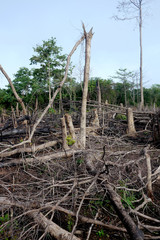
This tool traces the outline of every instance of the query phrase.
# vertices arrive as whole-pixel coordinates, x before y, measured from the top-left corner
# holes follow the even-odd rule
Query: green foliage
[[[120,120],[127,120],[127,119],[126,115],[122,114],[116,114],[115,119]]]
[[[103,237],[105,234],[103,229],[99,230],[96,234],[97,235],[100,237]]]
[[[81,164],[84,163],[84,159],[82,158],[78,158],[76,161],[79,166]]]
[[[71,215],[68,215],[67,220],[67,228],[70,233],[72,230],[73,224],[74,226],[74,221]]]
[[[14,235],[11,236],[10,230],[11,224],[9,223],[7,223],[10,219],[9,220],[9,215],[7,212],[5,215],[0,217],[0,239],[9,240],[9,239],[16,240],[17,238],[17,236],[16,235],[12,236]],[[17,228],[18,227],[17,222],[15,223],[14,221],[14,226],[15,224]],[[6,224],[4,228],[3,227],[2,225],[5,224],[6,222]]]
[[[56,110],[52,108],[49,108],[48,113],[52,114],[56,114]]]
[[[22,99],[25,105],[28,105],[29,108],[34,109],[36,100],[38,100],[38,104],[42,109],[49,101],[49,89],[51,92],[51,96],[58,86],[64,76],[67,55],[62,53],[62,48],[57,45],[56,38],[51,37],[48,41],[42,41],[42,45],[38,45],[34,48],[34,54],[30,59],[30,64],[35,66],[31,70],[25,67],[21,67],[14,76],[13,83],[18,94]],[[107,79],[103,79],[98,77],[93,77],[89,80],[88,87],[88,100],[97,101],[97,82],[99,82],[101,93],[101,97],[103,104],[107,99],[110,104],[118,104],[122,103],[125,105],[132,105],[137,106],[140,100],[140,92],[139,88],[135,83],[139,82],[139,77],[136,72],[130,71],[125,68],[116,70],[115,75]],[[73,66],[70,65],[67,79],[61,91],[61,96],[60,94],[56,96],[57,103],[61,98],[64,105],[64,110],[69,111],[77,110],[79,106],[75,101],[80,101],[82,97],[83,84],[79,82],[72,76]],[[144,102],[149,106],[153,106],[160,107],[160,84],[156,84],[149,88],[144,88]],[[9,84],[5,89],[0,89],[0,114],[2,108],[11,110],[11,106],[15,107],[17,102]],[[126,120],[124,116],[117,115],[117,118],[121,120]],[[49,113],[55,113],[53,109],[49,109]],[[58,109],[58,104],[54,106]]]
[[[68,146],[72,146],[75,142],[75,141],[72,137],[71,135],[68,135],[66,139]]]
[[[88,96],[89,100],[95,100],[96,102],[97,98],[97,82],[99,81],[101,92],[101,96],[103,103],[107,99],[109,103],[114,103],[115,93],[113,89],[113,83],[112,79],[105,79],[99,78],[95,77],[97,78],[92,78],[89,80],[88,87]]]
[[[130,191],[128,191],[125,189],[126,185],[127,184],[123,181],[121,181],[119,182],[122,187],[123,187],[125,188],[120,190],[117,192],[120,194],[122,203],[123,203],[124,207],[128,207],[128,206],[132,208],[133,209],[135,208],[133,204],[133,203],[136,199],[136,196],[134,192]]]

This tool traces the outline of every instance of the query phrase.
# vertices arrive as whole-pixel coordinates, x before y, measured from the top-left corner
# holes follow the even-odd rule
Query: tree
[[[91,42],[93,36],[92,29],[92,27],[88,33],[86,32],[84,24],[82,25],[83,27],[85,39],[85,59],[84,76],[84,82],[83,91],[82,104],[81,111],[80,128],[80,143],[82,148],[85,148],[86,142],[86,107],[87,103],[88,87],[89,76],[90,68],[90,60]]]
[[[139,36],[140,54],[140,86],[141,96],[140,109],[142,110],[144,107],[144,102],[143,85],[143,75],[142,66],[143,62],[142,53],[142,26],[143,22],[142,15],[142,8],[145,2],[145,0],[122,0],[124,1],[120,1],[117,8],[119,13],[123,14],[123,16],[122,17],[118,16],[115,16],[115,19],[118,20],[128,20],[135,19],[138,21],[139,29]]]
[[[65,70],[65,65],[67,57],[66,55],[62,54],[62,48],[57,46],[56,43],[56,38],[52,38],[47,41],[43,41],[43,45],[38,45],[34,48],[33,49],[36,54],[34,55],[30,58],[31,64],[39,64],[40,66],[39,68],[35,69],[34,76],[37,80],[39,82],[40,86],[43,86],[43,89],[48,87],[49,95],[49,100],[51,100],[51,87],[53,87],[53,83],[55,85],[57,81],[63,77]]]
[[[133,76],[133,72],[129,71],[126,70],[128,69],[118,69],[120,70],[116,71],[116,76],[113,76],[113,79],[117,79],[121,81],[123,86],[124,98],[124,102],[126,107],[127,105],[127,98],[128,92],[131,86],[132,86],[131,81],[131,80]]]
[[[25,102],[29,102],[30,100],[31,95],[32,91],[32,80],[31,75],[32,77],[31,71],[27,68],[23,67],[19,69],[16,74],[14,74],[15,79],[14,77],[13,82],[13,83],[15,87],[18,94],[22,97]]]

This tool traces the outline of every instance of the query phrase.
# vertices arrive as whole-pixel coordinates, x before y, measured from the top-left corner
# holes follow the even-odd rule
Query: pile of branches
[[[51,116],[47,116],[44,124],[48,122],[47,127],[53,130],[53,125],[55,130],[47,133],[35,134],[32,145],[28,143],[21,145],[13,149],[6,139],[1,142],[0,189],[1,195],[0,199],[1,207],[1,239],[8,237],[12,237],[12,239],[49,239],[50,236],[54,239],[98,239],[100,235],[106,239],[112,236],[112,239],[160,239],[160,212],[159,203],[160,199],[159,192],[160,187],[159,178],[160,173],[159,162],[160,151],[152,146],[135,144],[135,140],[123,135],[124,129],[124,122],[119,120],[117,129],[114,126],[111,134],[103,126],[96,128],[92,128],[92,132],[87,135],[87,145],[85,150],[72,147],[68,150],[64,150],[61,141],[61,136],[60,121],[57,117],[56,122],[51,121]],[[112,117],[108,126],[116,125]],[[32,126],[28,119],[27,128]],[[43,128],[43,121],[37,130]],[[77,123],[76,116],[74,122]],[[17,134],[17,144],[19,139]],[[119,133],[118,129],[122,129]]]

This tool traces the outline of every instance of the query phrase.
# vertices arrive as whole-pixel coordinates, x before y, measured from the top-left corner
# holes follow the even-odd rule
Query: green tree
[[[156,84],[152,85],[152,86],[150,90],[151,92],[151,100],[152,98],[151,103],[152,105],[155,104],[158,106],[160,106],[160,84]]]
[[[124,101],[123,102],[125,105],[126,107],[128,103],[129,93],[130,88],[132,88],[132,84],[133,72],[129,71],[126,70],[128,69],[118,69],[120,70],[116,71],[116,75],[112,77],[113,79],[120,80],[120,81],[122,84],[121,86],[120,84],[116,86],[120,87],[119,88],[123,86]]]
[[[34,77],[38,83],[41,88],[42,86],[46,93],[48,88],[49,96],[49,101],[51,98],[51,88],[54,88],[56,84],[63,75],[65,70],[65,66],[67,57],[66,55],[62,54],[62,48],[57,46],[56,43],[56,38],[52,38],[47,41],[43,41],[42,45],[38,45],[34,48],[35,55],[33,55],[30,59],[32,65],[35,64],[39,66],[39,67],[34,70]]]
[[[101,92],[102,103],[103,101],[104,103],[107,99],[109,102],[110,103],[114,103],[115,99],[115,93],[113,87],[113,80],[111,79],[104,79],[97,77],[93,77],[89,80],[88,91],[88,95],[90,100],[92,100],[96,101],[97,99],[97,81],[99,81]]]

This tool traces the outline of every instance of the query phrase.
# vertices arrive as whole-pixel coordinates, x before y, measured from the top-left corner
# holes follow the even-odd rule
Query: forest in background
[[[68,55],[62,54],[62,48],[57,46],[56,42],[56,38],[52,38],[46,41],[43,41],[42,45],[37,45],[34,49],[34,54],[30,59],[30,64],[34,66],[31,70],[25,67],[21,67],[14,76],[13,83],[18,94],[22,99],[28,108],[34,110],[39,105],[40,108],[44,108],[51,98],[63,78],[65,70],[65,63]],[[105,79],[97,77],[93,77],[89,79],[88,90],[88,101],[97,101],[97,89],[99,84],[101,91],[101,99],[103,103],[107,100],[109,104],[115,104],[119,105],[121,103],[125,106],[133,106],[138,107],[140,102],[139,72],[134,71],[130,71],[127,69],[118,69],[115,73],[115,75]],[[73,69],[77,67],[70,64],[68,77],[61,91],[57,96],[55,102],[57,102],[54,107],[59,108],[59,102],[61,102],[67,110],[76,110],[73,102],[82,100],[83,82],[73,76]],[[145,106],[152,107],[160,107],[160,84],[155,84],[148,88],[143,87],[144,93],[144,100]],[[16,106],[16,100],[9,84],[5,89],[0,89],[0,111],[4,108],[10,110],[11,108]],[[80,75],[83,75],[83,69],[81,69]]]

